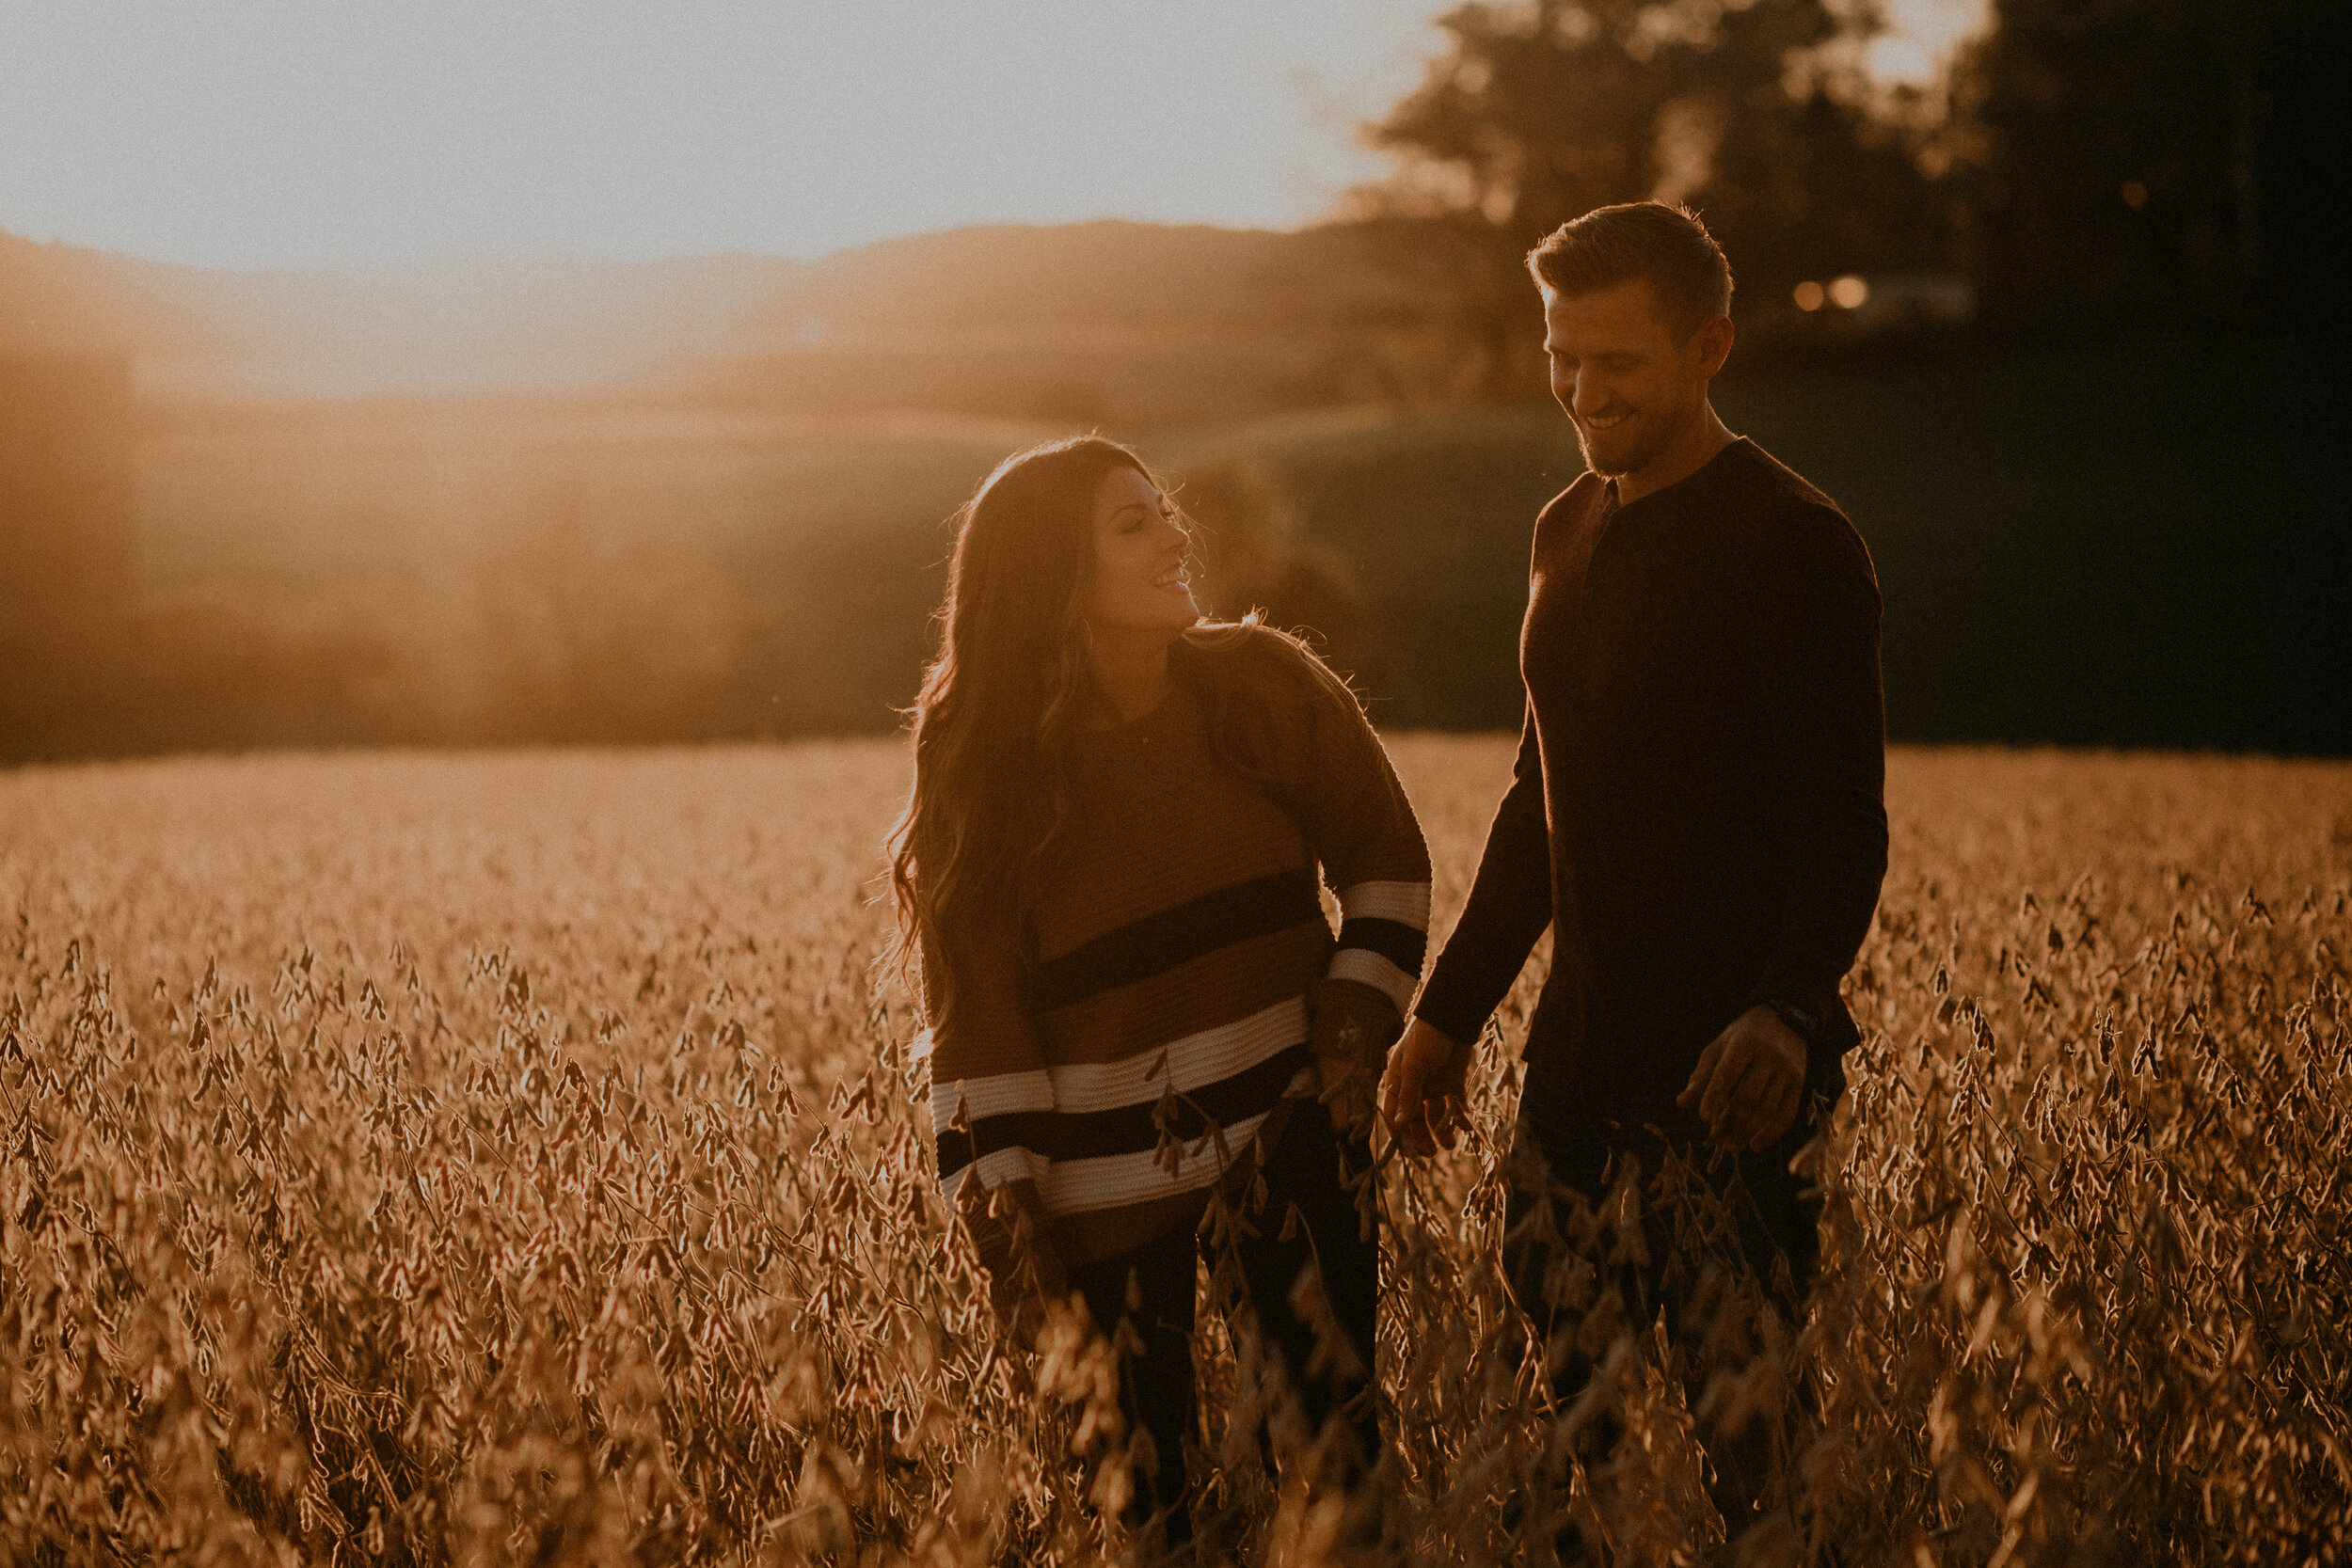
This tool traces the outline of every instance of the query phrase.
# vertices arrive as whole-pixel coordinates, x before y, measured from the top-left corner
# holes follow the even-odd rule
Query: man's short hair
[[[1635,278],[1647,278],[1673,332],[1683,340],[1711,317],[1728,314],[1733,284],[1728,261],[1695,212],[1682,206],[1646,201],[1598,207],[1553,230],[1530,251],[1526,263],[1539,284],[1556,294],[1574,296],[1610,288]]]

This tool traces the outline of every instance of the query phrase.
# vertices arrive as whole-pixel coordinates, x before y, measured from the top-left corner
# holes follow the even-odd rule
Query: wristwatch
[[[1793,1001],[1774,998],[1764,1003],[1809,1049],[1819,1043],[1822,1036],[1824,1020],[1818,1011]]]

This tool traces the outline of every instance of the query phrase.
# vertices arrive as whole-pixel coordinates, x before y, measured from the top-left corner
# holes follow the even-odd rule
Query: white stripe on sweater
[[[977,1179],[985,1192],[1023,1180],[1041,1180],[1048,1163],[1025,1148],[1013,1147],[997,1150],[938,1180],[942,1193],[952,1201],[965,1179]]]
[[[1230,1165],[1250,1157],[1251,1142],[1267,1113],[1261,1113],[1221,1130],[1182,1142],[1172,1173],[1156,1150],[1054,1162],[1040,1187],[1047,1210],[1054,1213],[1072,1213],[1119,1207],[1194,1190],[1216,1181]]]
[[[1388,920],[1427,931],[1432,886],[1426,881],[1363,881],[1340,890],[1338,896],[1343,919],[1359,917]]]
[[[1054,1086],[1043,1069],[1029,1069],[1016,1072],[934,1082],[930,1096],[935,1136],[947,1132],[961,1099],[967,1125],[991,1117],[1022,1112],[1049,1111],[1056,1109]]]
[[[1168,1088],[1185,1093],[1226,1080],[1310,1037],[1305,997],[1295,995],[1236,1022],[1192,1034],[1115,1063],[1061,1065],[1049,1069],[1055,1109],[1078,1114],[1157,1101]]]
[[[1335,954],[1327,974],[1331,979],[1356,981],[1372,987],[1390,997],[1401,1015],[1408,1011],[1418,984],[1418,977],[1408,974],[1385,957],[1364,948],[1343,947]]]
[[[1185,1094],[1230,1078],[1310,1037],[1305,997],[1295,995],[1236,1022],[1192,1034],[1114,1063],[1080,1064],[935,1082],[930,1096],[935,1135],[946,1133],[961,1096],[968,1123],[1005,1114],[1051,1111],[1088,1113],[1157,1101],[1169,1087]]]

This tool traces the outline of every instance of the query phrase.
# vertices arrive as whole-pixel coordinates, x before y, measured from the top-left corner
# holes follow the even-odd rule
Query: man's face
[[[1651,282],[1639,278],[1575,296],[1543,291],[1551,392],[1575,424],[1588,467],[1607,477],[1636,473],[1659,457],[1693,420],[1703,419],[1708,382],[1723,360],[1712,349],[1713,333],[1704,326],[1680,343],[1660,311]]]

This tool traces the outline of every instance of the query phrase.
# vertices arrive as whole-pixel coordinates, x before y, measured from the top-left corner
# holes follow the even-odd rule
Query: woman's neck
[[[1088,641],[1089,660],[1095,689],[1106,724],[1130,722],[1153,711],[1166,695],[1168,679],[1168,650],[1174,639],[1165,632],[1100,627],[1094,626]]]

